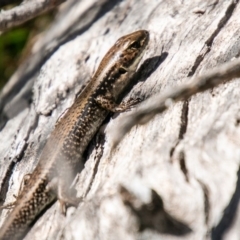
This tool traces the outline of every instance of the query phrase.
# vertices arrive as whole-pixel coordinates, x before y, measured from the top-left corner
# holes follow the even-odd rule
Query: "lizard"
[[[123,103],[117,104],[121,95],[130,84],[132,78],[144,54],[149,42],[149,32],[145,30],[139,30],[122,37],[110,48],[100,63],[95,73],[89,82],[80,94],[76,98],[72,106],[58,120],[43,149],[36,167],[30,175],[29,178],[17,197],[12,210],[7,217],[0,230],[0,240],[18,240],[23,238],[29,230],[41,212],[45,210],[58,199],[62,212],[65,213],[67,206],[72,205],[77,206],[80,200],[74,196],[70,188],[74,178],[84,167],[82,155],[104,120],[110,112],[121,112],[131,107],[133,103]]]

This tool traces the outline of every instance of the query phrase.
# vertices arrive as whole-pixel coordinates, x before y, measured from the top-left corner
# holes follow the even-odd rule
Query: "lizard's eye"
[[[135,41],[137,42],[134,42],[128,47],[134,49],[139,49],[141,46],[139,41]]]
[[[120,67],[119,70],[120,75],[125,74],[127,71],[128,70],[123,67]]]

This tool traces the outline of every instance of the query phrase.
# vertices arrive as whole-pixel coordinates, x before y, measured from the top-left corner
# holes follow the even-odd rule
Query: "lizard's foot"
[[[82,202],[82,198],[72,197],[67,197],[66,199],[66,195],[64,198],[60,198],[58,199],[60,204],[61,213],[65,215],[66,215],[66,213],[67,207],[72,206],[77,207],[80,202],[81,200]]]
[[[58,186],[58,198],[60,205],[61,211],[65,216],[66,214],[67,207],[72,206],[77,207],[80,202],[83,199],[81,198],[74,197],[76,196],[76,190],[74,189],[69,189],[68,186],[67,188],[63,182],[59,182],[61,183]]]

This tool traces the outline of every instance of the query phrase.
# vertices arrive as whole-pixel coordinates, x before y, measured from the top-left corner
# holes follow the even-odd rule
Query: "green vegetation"
[[[17,28],[19,29],[14,29],[9,32],[3,33],[4,34],[0,36],[0,89],[1,89],[13,73],[18,65],[22,50],[24,47],[28,39],[29,33],[29,29],[25,28]]]
[[[0,35],[0,91],[6,83],[19,66],[28,56],[31,52],[32,45],[37,41],[37,36],[45,30],[49,25],[52,21],[55,15],[56,9],[52,11],[47,13],[27,22],[20,26],[9,30],[5,32]]]

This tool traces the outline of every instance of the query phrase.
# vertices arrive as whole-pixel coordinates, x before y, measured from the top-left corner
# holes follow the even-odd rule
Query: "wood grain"
[[[178,102],[162,115],[158,115],[145,125],[134,127],[115,150],[111,152],[111,137],[117,125],[129,112],[111,116],[104,130],[99,132],[90,145],[85,155],[86,161],[85,168],[76,181],[76,187],[79,197],[85,197],[77,209],[69,208],[66,218],[60,214],[58,204],[54,205],[40,217],[25,239],[186,239],[239,239],[238,227],[239,217],[238,205],[239,201],[240,129],[240,96],[239,91],[240,81],[236,80],[195,96],[187,102]],[[5,140],[0,145],[0,176],[1,196],[7,203],[13,200],[13,194],[17,194],[23,175],[31,171],[37,163],[37,159],[47,138],[60,114],[71,105],[75,97],[89,78],[110,46],[121,36],[138,29],[150,30],[150,45],[144,59],[150,59],[150,64],[145,63],[137,75],[138,82],[125,99],[137,97],[145,98],[186,82],[187,77],[194,76],[239,56],[240,47],[239,42],[240,10],[239,1],[167,1],[152,1],[148,4],[144,1],[123,1],[105,13],[83,32],[61,45],[46,61],[38,73],[33,86],[33,101],[15,117],[9,120],[0,133],[0,138]],[[1,223],[7,211],[3,210],[1,217]]]

